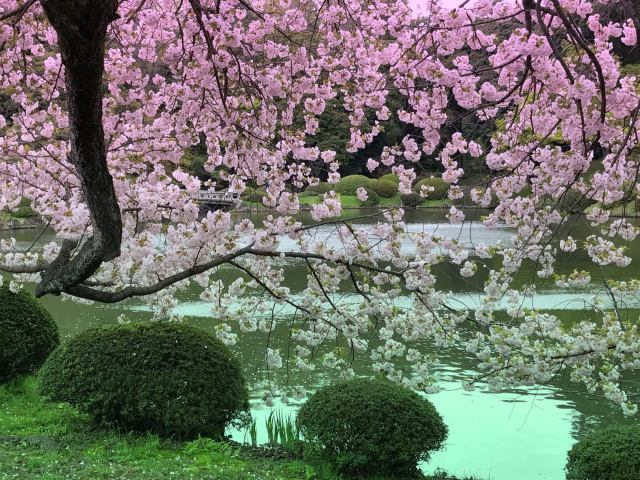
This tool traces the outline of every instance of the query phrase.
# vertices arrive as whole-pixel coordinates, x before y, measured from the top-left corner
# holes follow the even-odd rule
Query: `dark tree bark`
[[[42,274],[42,279],[36,290],[36,295],[41,296],[49,293],[58,294],[82,282],[91,276],[103,262],[116,258],[120,253],[122,226],[120,211],[107,163],[103,126],[102,98],[106,31],[108,24],[116,18],[117,0],[41,0],[45,13],[58,35],[58,42],[65,71],[65,81],[67,96],[71,147],[69,156],[80,180],[87,205],[91,214],[92,236],[82,244],[78,252],[72,255],[76,246],[74,242],[65,241],[59,256]]]

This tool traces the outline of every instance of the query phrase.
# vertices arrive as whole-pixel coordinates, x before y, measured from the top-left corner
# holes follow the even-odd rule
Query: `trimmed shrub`
[[[425,198],[432,200],[440,200],[446,198],[447,193],[450,185],[439,177],[432,176],[423,179],[417,182],[414,186],[414,191],[419,194],[422,186],[423,185],[431,186],[435,189]]]
[[[400,181],[400,179],[398,175],[391,173],[379,177],[379,180],[388,180],[392,181],[398,185],[399,185]]]
[[[401,202],[403,207],[411,208],[415,208],[421,204],[425,199],[421,195],[417,193],[412,193],[408,194],[401,194],[400,199],[401,197]]]
[[[126,325],[108,326],[85,331],[54,351],[40,372],[39,384],[40,392],[52,401],[68,403],[89,414],[96,423],[113,426],[126,431],[147,431],[163,436],[190,438],[200,435],[223,438],[225,426],[231,423],[240,425],[247,418],[249,405],[247,389],[239,365],[225,346],[209,333],[187,325],[171,323],[141,323]]]
[[[52,317],[36,299],[29,293],[21,290],[13,294],[6,285],[0,287],[0,383],[4,383],[20,376],[32,373],[39,369],[49,355],[60,342],[58,328]]]
[[[312,197],[318,196],[319,195],[312,192],[306,191],[299,192],[298,195],[299,198]]]
[[[342,195],[356,195],[358,188],[366,188],[370,180],[368,177],[361,175],[350,175],[341,178],[338,183],[334,185],[334,190],[338,193]]]
[[[384,198],[391,198],[395,196],[398,192],[398,184],[390,180],[374,180],[370,180],[367,186],[367,191],[371,190],[375,191],[378,195]]]
[[[262,188],[250,188],[252,189],[247,189],[243,192],[242,197],[243,200],[259,203],[261,203],[264,196],[266,196],[266,190]]]
[[[636,425],[627,426],[613,427],[591,433],[574,445],[568,454],[568,461],[566,465],[566,480],[635,480],[640,479],[640,426]]]
[[[375,191],[371,190],[367,190],[368,197],[366,201],[362,202],[361,200],[359,204],[363,207],[372,207],[376,206],[380,204],[380,199],[378,195]]]
[[[397,384],[379,380],[355,379],[334,384],[319,390],[301,407],[297,419],[297,423],[306,442],[305,452],[312,457],[318,457],[332,464],[338,471],[353,473],[373,472],[378,473],[414,471],[418,461],[428,460],[431,452],[440,449],[447,435],[447,427],[433,405],[416,393]]]
[[[305,193],[308,192],[312,195],[321,195],[335,189],[335,185],[327,182],[319,182],[317,185],[309,186],[305,189]]]

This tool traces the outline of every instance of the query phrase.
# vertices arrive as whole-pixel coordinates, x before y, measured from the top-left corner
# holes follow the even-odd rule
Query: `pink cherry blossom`
[[[367,351],[376,372],[416,388],[429,384],[428,365],[409,345],[461,346],[476,358],[493,388],[548,382],[565,368],[573,380],[597,389],[629,414],[637,409],[621,386],[620,372],[639,366],[640,339],[613,308],[593,320],[580,320],[568,327],[552,314],[520,309],[521,300],[536,295],[535,279],[524,286],[515,281],[515,272],[535,262],[534,278],[554,277],[557,256],[581,252],[598,266],[624,268],[633,261],[623,247],[638,234],[629,222],[611,217],[616,205],[638,193],[640,104],[636,77],[624,73],[612,45],[637,46],[637,25],[631,20],[610,23],[596,13],[599,0],[495,0],[406,2],[402,0],[315,2],[131,0],[96,2],[26,2],[0,0],[0,14],[0,134],[0,209],[14,210],[26,199],[56,234],[55,241],[23,249],[14,238],[0,241],[0,269],[12,274],[12,290],[28,280],[73,299],[115,302],[138,296],[158,318],[172,316],[178,294],[193,285],[212,309],[219,339],[234,344],[239,332],[268,333],[294,311],[301,321],[292,336],[292,365],[311,372],[316,357],[349,376],[351,359],[330,350],[315,356],[326,345],[339,344],[355,356]],[[408,135],[357,167],[376,176],[389,170],[399,176],[401,193],[410,193],[423,161],[437,162],[452,199],[494,208],[482,221],[487,228],[502,227],[514,232],[511,243],[466,247],[456,240],[406,227],[402,208],[384,208],[368,230],[344,221],[340,196],[330,191],[310,211],[315,225],[301,224],[298,192],[324,178],[333,185],[340,180],[343,166],[335,149],[361,154],[381,138],[391,118],[403,123]],[[94,83],[77,84],[55,19],[56,4],[86,9],[117,7],[92,35],[104,35],[104,55]],[[194,197],[200,190],[241,192],[248,187],[265,189],[263,203],[271,213],[262,221],[237,220],[225,211],[202,213]],[[477,309],[457,305],[439,285],[436,272],[455,271],[441,266],[452,263],[463,278],[485,270]],[[586,213],[595,233],[583,243],[566,236],[566,202],[579,195],[598,203]],[[346,145],[324,148],[316,138],[330,107],[347,112]],[[81,100],[68,84],[92,87],[91,121],[67,110]],[[297,293],[285,285],[283,259],[298,262],[308,275]],[[582,287],[596,280],[578,270],[553,279],[563,288]],[[72,282],[51,275],[59,265],[74,265],[86,259],[86,271]],[[489,121],[497,127],[485,138],[474,138],[456,128]],[[190,154],[195,147],[205,154],[203,169],[213,177],[204,181],[193,175]],[[640,282],[607,283],[609,295],[639,295]],[[106,250],[94,258],[86,254],[105,237],[102,221],[116,227]],[[290,361],[278,349],[268,349],[264,360],[275,369]],[[488,171],[486,184],[467,186],[467,168]],[[91,130],[97,150],[78,149],[79,133]],[[248,281],[222,283],[219,269],[228,267]],[[508,302],[509,329],[493,314],[502,300]],[[450,223],[465,223],[465,211],[456,205],[447,212]],[[267,321],[260,316],[276,305],[287,308]],[[105,180],[98,193],[87,188],[87,180]],[[86,165],[102,168],[103,175],[84,175]],[[347,283],[358,300],[338,294]],[[333,232],[332,242],[320,235],[320,226]],[[97,207],[112,207],[105,221]],[[433,189],[423,184],[419,195],[428,196]],[[357,198],[364,202],[367,190],[358,188]],[[410,293],[406,305],[397,299]]]

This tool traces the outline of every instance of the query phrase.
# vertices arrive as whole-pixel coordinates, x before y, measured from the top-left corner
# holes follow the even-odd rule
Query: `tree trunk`
[[[122,226],[120,211],[106,159],[106,151],[103,127],[102,100],[106,29],[109,23],[117,18],[117,0],[41,0],[45,13],[57,33],[59,46],[65,70],[65,81],[68,106],[70,137],[70,150],[69,159],[74,166],[81,183],[86,203],[91,215],[92,235],[72,257],[72,251],[76,245],[72,242],[65,242],[59,256],[42,275],[42,279],[35,293],[39,296],[49,293],[58,294],[82,282],[91,276],[103,262],[117,257],[120,253]]]

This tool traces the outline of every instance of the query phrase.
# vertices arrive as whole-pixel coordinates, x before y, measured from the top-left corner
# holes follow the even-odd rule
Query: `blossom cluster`
[[[594,281],[588,272],[556,273],[559,256],[583,253],[598,267],[630,265],[624,246],[639,233],[630,221],[610,217],[615,206],[638,195],[638,173],[639,79],[623,73],[611,47],[614,39],[635,46],[639,24],[606,22],[593,12],[598,0],[475,0],[450,11],[434,0],[428,14],[418,17],[403,0],[281,1],[249,0],[146,0],[123,0],[108,30],[102,119],[109,168],[123,221],[121,254],[100,266],[86,283],[107,293],[140,295],[158,318],[175,317],[176,295],[196,284],[218,322],[217,335],[224,343],[235,344],[238,333],[265,332],[290,324],[292,357],[269,345],[264,361],[274,371],[288,364],[309,372],[318,360],[350,376],[355,355],[368,355],[376,372],[415,388],[434,389],[429,367],[436,359],[418,348],[426,340],[440,348],[461,346],[476,357],[492,387],[546,383],[567,368],[573,380],[598,390],[629,413],[637,411],[622,386],[624,370],[640,367],[640,338],[636,326],[594,301],[594,318],[566,325],[553,315],[524,308],[524,301],[537,295],[535,280],[553,279],[563,288],[584,288]],[[92,231],[92,214],[85,203],[83,187],[68,156],[70,141],[63,67],[55,33],[37,1],[17,16],[18,0],[2,0],[0,7],[0,99],[12,108],[0,111],[0,210],[15,210],[25,198],[56,233],[56,241],[24,251],[13,240],[0,243],[0,269],[15,273],[11,288],[39,279],[41,271],[56,258],[63,240],[83,242]],[[418,162],[430,156],[440,161],[452,201],[463,197],[464,161],[481,162],[493,173],[488,185],[470,190],[471,202],[482,207],[498,203],[483,221],[488,230],[500,225],[514,232],[510,243],[464,245],[461,241],[407,228],[403,209],[385,209],[378,222],[366,228],[340,220],[342,208],[338,194],[328,191],[310,213],[317,225],[303,225],[296,216],[301,207],[296,191],[316,182],[319,164],[332,184],[341,178],[335,152],[313,146],[321,117],[331,101],[348,111],[350,129],[346,152],[357,152],[373,142],[393,116],[416,131],[362,166],[374,175],[390,170],[399,175],[401,192],[409,193]],[[221,210],[201,215],[192,195],[200,190],[220,190],[223,184],[237,193],[254,184],[266,188],[265,204],[274,210],[264,221],[240,220]],[[442,265],[453,265],[463,279],[477,277],[482,284],[477,306],[463,306],[437,284]],[[452,104],[480,121],[495,120],[497,128],[486,147],[458,132],[445,136]],[[568,210],[583,200],[598,203],[586,215],[596,232],[581,242],[563,233]],[[204,181],[189,173],[187,149],[204,143],[207,153],[205,169],[220,179]],[[306,271],[306,283],[293,290],[285,281],[286,262],[298,262]],[[594,38],[585,50],[575,38],[566,18],[584,22]],[[639,289],[632,283],[606,286],[613,299]],[[446,216],[453,225],[466,222],[465,210],[453,206]],[[531,269],[533,280],[523,285],[513,280],[521,269]],[[390,92],[401,94],[403,106],[391,109]],[[225,269],[232,269],[243,278],[225,282]],[[482,52],[487,64],[480,69],[471,56]],[[568,38],[568,52],[553,42]],[[508,26],[507,34],[497,34],[495,26]],[[428,196],[432,187],[424,186],[419,194]],[[366,200],[366,191],[358,189],[358,199]]]

